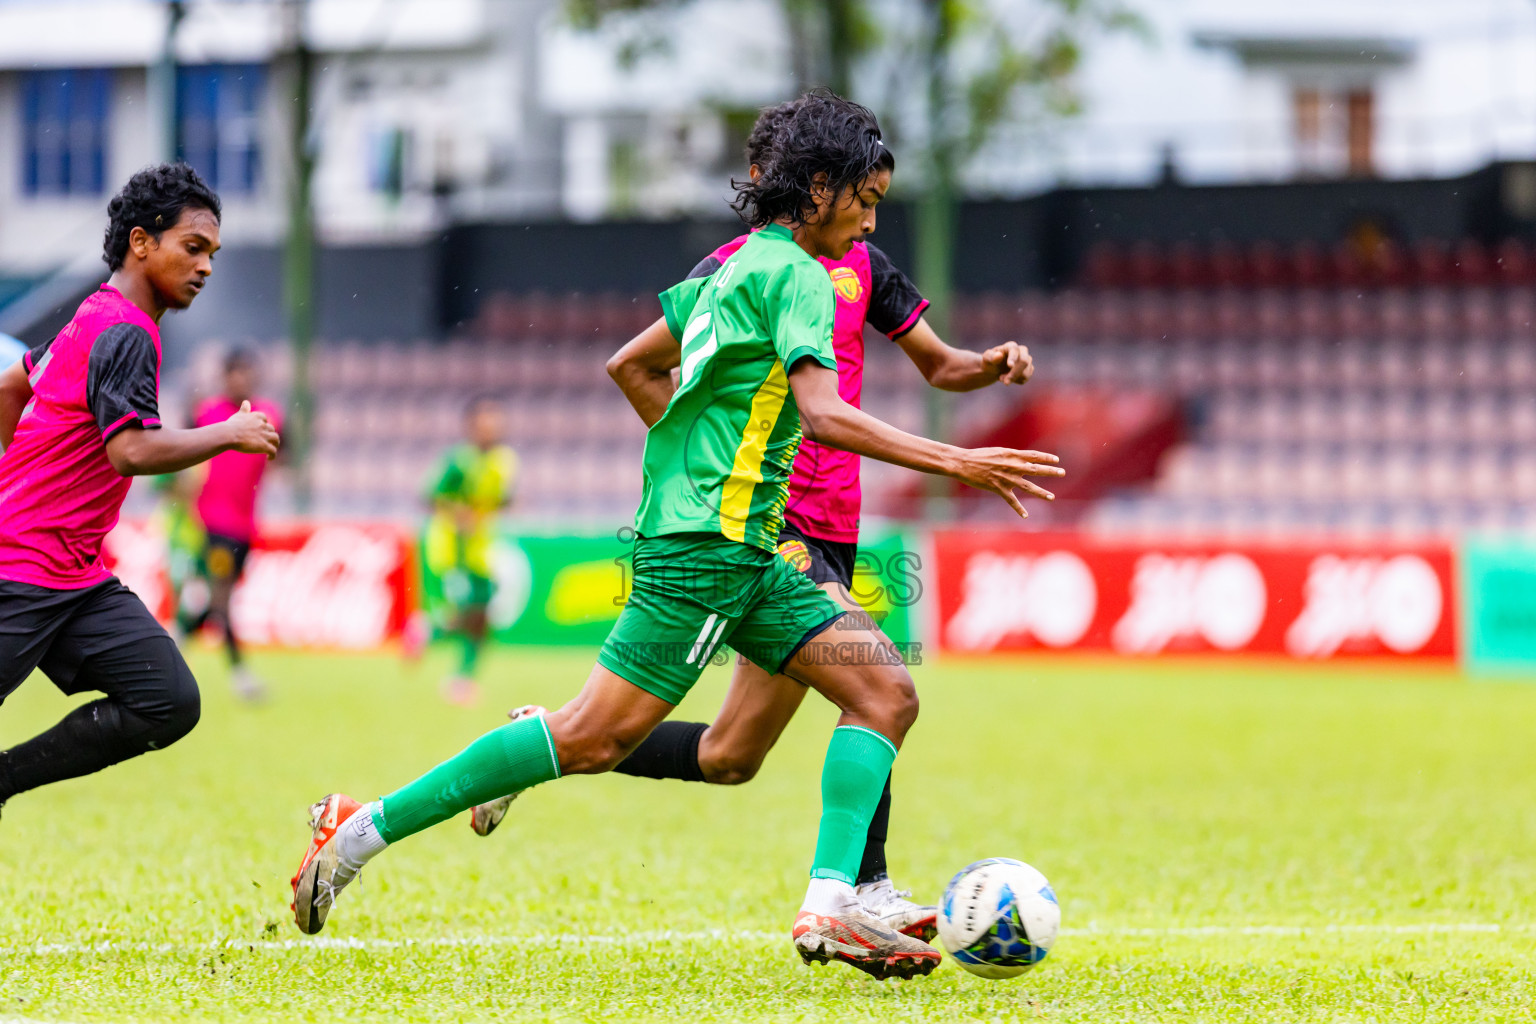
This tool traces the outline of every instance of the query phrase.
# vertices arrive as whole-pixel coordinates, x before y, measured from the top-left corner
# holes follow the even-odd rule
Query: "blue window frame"
[[[112,73],[104,69],[60,69],[22,73],[23,166],[22,181],[24,194],[56,196],[98,196],[105,190],[107,123]]]
[[[177,149],[179,158],[193,166],[216,191],[228,194],[253,193],[260,174],[260,107],[264,93],[265,69],[260,65],[215,64],[178,67],[177,96]]]

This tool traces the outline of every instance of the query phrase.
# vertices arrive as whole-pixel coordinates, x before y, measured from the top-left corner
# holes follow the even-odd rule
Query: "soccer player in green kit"
[[[863,910],[852,888],[870,820],[899,747],[918,712],[912,679],[886,640],[846,615],[842,607],[775,552],[793,462],[803,430],[821,443],[917,470],[944,474],[999,495],[1024,516],[1018,491],[1050,499],[1029,477],[1062,475],[1054,455],[1000,448],[966,450],[907,434],[841,401],[832,346],[834,295],[830,278],[814,257],[840,258],[875,227],[875,207],[887,191],[894,165],[871,111],[828,95],[797,110],[782,126],[772,167],[738,188],[737,208],[758,231],[717,274],[687,281],[662,294],[663,318],[636,341],[658,347],[656,363],[680,368],[675,390],[669,370],[626,394],[650,427],[644,457],[645,486],[637,520],[632,594],[579,695],[558,710],[517,720],[490,732],[413,782],[367,805],[335,793],[314,804],[311,843],[293,880],[295,921],[307,933],[319,932],[339,891],[386,846],[488,800],[568,775],[609,771],[671,712],[722,643],[754,662],[818,690],[842,711],[823,762],[821,819],[807,894],[792,929],[792,941],[805,962],[843,961],[876,977],[926,975],[941,959],[934,947],[888,928]]]
[[[430,496],[434,510],[423,534],[423,562],[440,583],[441,599],[435,602],[441,626],[459,642],[460,656],[457,671],[443,683],[442,694],[451,702],[467,706],[474,703],[478,695],[475,673],[488,628],[487,611],[496,591],[491,559],[497,516],[511,506],[519,464],[516,453],[503,441],[504,427],[501,406],[486,395],[473,400],[465,410],[466,440],[447,451],[432,481]]]

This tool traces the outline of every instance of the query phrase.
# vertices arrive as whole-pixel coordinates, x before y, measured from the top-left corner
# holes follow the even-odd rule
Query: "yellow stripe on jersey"
[[[745,534],[755,486],[763,480],[761,469],[769,438],[778,419],[788,394],[787,378],[781,361],[776,358],[764,382],[753,397],[746,426],[736,452],[730,474],[722,486],[720,513],[721,533],[730,540],[745,542]]]

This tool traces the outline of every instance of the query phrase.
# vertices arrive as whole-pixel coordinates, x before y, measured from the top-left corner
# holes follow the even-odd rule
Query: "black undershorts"
[[[203,556],[204,565],[210,580],[219,581],[227,580],[232,581],[238,580],[242,574],[250,551],[250,542],[220,534],[210,532],[207,536],[207,541]]]
[[[857,543],[832,541],[807,536],[787,522],[781,528],[777,549],[779,554],[801,569],[818,585],[834,581],[851,590],[857,551]]]

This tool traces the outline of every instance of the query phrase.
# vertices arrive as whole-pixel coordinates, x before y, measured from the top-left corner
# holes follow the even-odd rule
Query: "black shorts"
[[[851,590],[857,551],[857,543],[832,541],[807,536],[787,522],[781,528],[777,550],[779,554],[801,569],[818,585],[834,581]]]
[[[59,590],[10,581],[0,581],[0,703],[22,683],[38,667],[66,694],[79,692],[74,686],[79,667],[89,657],[143,638],[168,635],[140,599],[115,577],[101,584],[78,590]]]
[[[215,581],[238,580],[242,574],[250,549],[250,542],[211,532],[207,536],[207,541],[203,556],[204,565],[209,579]]]

